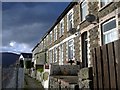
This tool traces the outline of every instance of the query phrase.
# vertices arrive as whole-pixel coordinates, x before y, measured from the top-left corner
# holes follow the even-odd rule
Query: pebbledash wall
[[[75,63],[74,63],[76,66],[76,61],[80,61],[83,64],[82,62],[84,62],[83,57],[84,57],[83,53],[84,49],[82,49],[83,47],[83,39],[85,36],[85,42],[87,42],[87,49],[86,53],[88,60],[87,66],[84,67],[91,67],[92,65],[92,49],[98,46],[100,46],[116,40],[120,38],[120,1],[118,0],[115,1],[117,2],[107,2],[108,0],[102,0],[102,1],[106,1],[102,3],[101,2],[101,0],[96,0],[94,0],[94,2],[90,0],[81,0],[76,2],[71,2],[68,6],[58,18],[54,24],[43,37],[40,41],[35,47],[32,51],[33,51],[33,56],[34,60],[37,60],[36,57],[40,57],[38,56],[40,55],[35,53],[43,51],[46,49],[47,50],[46,53],[47,59],[46,63],[51,64],[49,63],[60,65],[69,65],[68,61],[71,59],[74,60]],[[95,24],[92,24],[88,22],[85,20],[85,16],[89,14],[92,14],[96,16],[98,20],[98,22],[94,21]],[[70,28],[69,30],[70,24],[72,28],[75,28],[72,30],[76,30],[74,34],[70,34]],[[112,37],[110,36],[111,34],[112,36]],[[69,20],[70,18],[70,22]],[[63,29],[63,33],[62,31]]]

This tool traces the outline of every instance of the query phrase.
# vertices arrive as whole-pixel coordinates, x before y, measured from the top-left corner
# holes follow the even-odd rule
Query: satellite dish
[[[69,32],[70,34],[74,34],[76,31],[76,29],[74,28],[70,28]]]
[[[95,15],[91,14],[88,14],[85,18],[87,19],[85,20],[91,23],[96,20],[96,19]]]

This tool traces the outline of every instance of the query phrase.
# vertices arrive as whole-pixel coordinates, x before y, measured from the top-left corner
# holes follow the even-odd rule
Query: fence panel
[[[120,72],[119,74],[120,68],[120,40],[117,40],[117,41],[101,46],[94,49],[93,50],[92,52],[93,56],[93,68],[94,78],[93,76],[94,84],[94,88],[97,89],[95,88],[100,89],[114,89],[114,88],[118,89],[119,88],[120,90],[120,76],[119,78]]]

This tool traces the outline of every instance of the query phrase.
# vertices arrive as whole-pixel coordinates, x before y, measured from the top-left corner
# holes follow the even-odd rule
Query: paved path
[[[25,75],[25,77],[24,86],[25,90],[30,90],[28,89],[34,90],[32,89],[44,90],[44,89],[40,82],[39,82],[33,78],[32,78],[29,76]]]

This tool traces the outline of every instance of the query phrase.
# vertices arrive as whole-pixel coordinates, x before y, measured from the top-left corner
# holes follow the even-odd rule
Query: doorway
[[[87,52],[88,52],[87,49],[87,43],[88,45],[87,38],[87,32],[85,32],[81,35],[82,43],[82,67],[88,67],[88,58],[87,55],[88,57]]]

